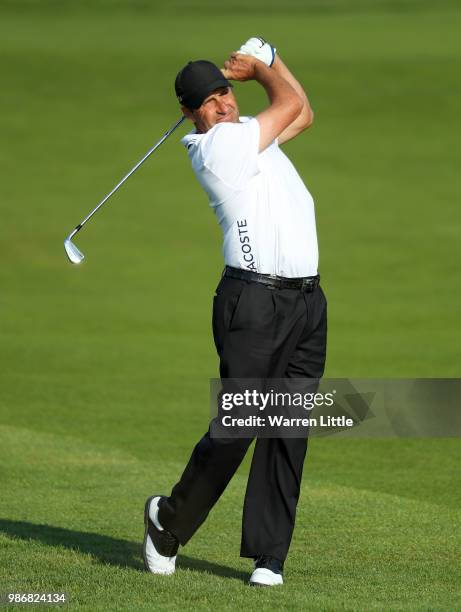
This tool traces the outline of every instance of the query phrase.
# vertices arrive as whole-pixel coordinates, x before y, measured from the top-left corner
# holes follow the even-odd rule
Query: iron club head
[[[64,247],[67,255],[70,261],[75,264],[79,264],[84,259],[84,255],[70,239],[71,238],[66,238],[64,242]]]

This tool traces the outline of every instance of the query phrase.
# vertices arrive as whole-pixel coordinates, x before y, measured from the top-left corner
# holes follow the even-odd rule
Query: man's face
[[[191,110],[183,107],[183,112],[195,125],[198,133],[205,133],[218,123],[227,122],[237,123],[239,119],[239,111],[237,103],[231,87],[222,87],[212,92],[203,102],[199,109]]]

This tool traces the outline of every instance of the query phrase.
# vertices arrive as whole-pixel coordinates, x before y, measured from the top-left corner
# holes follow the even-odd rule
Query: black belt
[[[253,282],[261,283],[273,289],[298,289],[311,292],[320,285],[320,275],[308,277],[292,278],[283,277],[274,275],[262,274],[228,266],[226,266],[223,273],[223,277],[231,278]]]

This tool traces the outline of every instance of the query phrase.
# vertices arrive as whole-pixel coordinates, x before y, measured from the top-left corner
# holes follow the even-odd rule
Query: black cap
[[[204,99],[213,91],[221,87],[229,87],[233,86],[229,82],[223,75],[220,69],[214,63],[204,60],[199,60],[195,61],[190,61],[178,74],[175,81],[175,89],[177,97],[180,103],[190,109],[196,109],[200,107]]]

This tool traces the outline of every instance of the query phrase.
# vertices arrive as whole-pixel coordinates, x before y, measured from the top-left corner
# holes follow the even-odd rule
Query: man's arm
[[[279,145],[295,137],[304,130],[308,128],[313,122],[314,114],[306,94],[302,86],[293,75],[277,54],[271,69],[273,70],[290,84],[302,100],[303,104],[302,111],[298,116],[278,137]]]
[[[269,43],[260,37],[252,37],[241,46],[239,53],[247,54],[260,60],[273,69],[293,87],[303,101],[303,110],[293,123],[279,137],[280,144],[295,137],[302,131],[311,125],[313,121],[313,112],[311,108],[304,89],[276,53],[276,49]]]
[[[263,86],[269,98],[270,106],[256,116],[260,127],[260,138],[259,151],[263,150],[272,143],[275,138],[280,137],[289,128],[293,125],[303,109],[303,102],[300,96],[288,81],[283,78],[277,71],[270,68],[260,61],[251,56],[234,53],[224,64],[223,74],[227,78],[240,81],[255,80]]]

